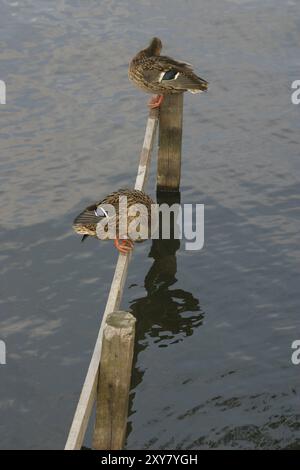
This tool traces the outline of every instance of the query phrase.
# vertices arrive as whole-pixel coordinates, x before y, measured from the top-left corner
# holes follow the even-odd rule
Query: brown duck
[[[125,235],[129,238],[125,239],[119,239],[119,236],[121,236],[119,228],[120,220],[119,204],[121,196],[126,196],[127,200],[127,228],[136,216],[133,216],[130,212],[130,207],[136,204],[141,204],[146,207],[148,215],[147,217],[141,217],[141,225],[147,227],[149,234],[151,229],[151,205],[155,203],[149,196],[142,191],[129,189],[121,189],[108,195],[100,201],[87,207],[87,208],[76,217],[73,223],[73,229],[78,233],[83,235],[82,240],[83,241],[89,236],[97,237],[97,226],[100,221],[104,221],[105,218],[108,223],[108,218],[115,223],[116,237],[114,241],[116,248],[122,253],[127,253],[133,249],[134,241],[139,242],[145,241],[141,238],[139,238],[132,240],[128,232]],[[111,218],[104,206],[108,204],[111,205],[115,210],[115,215]]]
[[[164,95],[169,94],[182,93],[186,91],[193,93],[200,93],[208,90],[208,82],[195,74],[192,67],[189,63],[179,62],[167,56],[161,56],[162,44],[160,38],[154,37],[151,41],[149,46],[137,53],[130,63],[128,75],[135,85],[147,92],[158,95],[149,100],[149,107],[154,108],[159,107],[163,100]]]

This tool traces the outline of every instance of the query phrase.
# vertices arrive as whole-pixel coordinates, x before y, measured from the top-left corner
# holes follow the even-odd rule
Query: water
[[[291,82],[299,78],[300,2],[244,0],[130,1],[1,1],[0,56],[1,61],[0,78],[7,83],[7,104],[0,107],[1,158],[1,304],[0,339],[7,343],[7,366],[1,366],[0,448],[63,448],[90,359],[117,258],[113,245],[89,239],[83,246],[70,227],[73,219],[81,208],[116,188],[133,185],[146,122],[146,96],[127,81],[127,65],[132,55],[154,35],[162,37],[166,53],[193,63],[197,71],[212,84],[208,95],[185,97],[181,202],[205,204],[205,246],[201,252],[185,252],[183,243],[145,243],[137,247],[129,272],[122,307],[137,315],[137,340],[130,400],[130,413],[126,448],[168,449],[239,448],[298,448],[300,443],[299,370],[291,362],[291,342],[300,338],[299,301],[299,107],[291,104]],[[155,197],[155,167],[153,163],[147,191]],[[88,431],[84,445],[92,445]]]

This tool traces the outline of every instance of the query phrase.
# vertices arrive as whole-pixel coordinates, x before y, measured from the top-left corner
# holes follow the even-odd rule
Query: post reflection
[[[133,364],[130,404],[129,413],[132,407],[132,401],[135,394],[134,389],[142,380],[144,372],[141,368],[137,367],[138,354],[151,344],[157,344],[157,347],[169,347],[176,343],[193,334],[194,330],[202,324],[204,315],[198,299],[190,292],[181,288],[177,284],[177,264],[176,253],[180,247],[180,240],[172,238],[168,240],[153,240],[149,255],[154,260],[144,280],[144,285],[146,292],[145,296],[133,300],[130,305],[130,310],[136,318],[136,334]],[[180,193],[165,193],[156,195],[158,204],[166,203],[170,206],[174,203],[180,203]],[[173,228],[176,221],[172,220]],[[130,432],[130,422],[128,431]]]

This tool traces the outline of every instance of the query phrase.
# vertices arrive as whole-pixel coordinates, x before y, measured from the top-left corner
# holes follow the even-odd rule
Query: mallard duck
[[[208,90],[208,82],[196,75],[193,71],[191,64],[177,61],[169,57],[160,55],[162,47],[162,41],[155,36],[151,41],[149,46],[139,52],[132,60],[130,64],[128,73],[129,79],[133,81],[135,85],[147,92],[158,94],[148,102],[150,108],[156,108],[160,106],[163,100],[164,94],[174,94],[188,91],[192,93],[199,93]]]
[[[133,205],[142,204],[147,210],[147,216],[142,214],[140,218],[141,230],[143,227],[147,229],[149,235],[151,228],[151,205],[155,203],[149,196],[142,191],[129,189],[121,189],[108,195],[99,202],[89,206],[74,219],[73,228],[77,233],[83,235],[82,242],[89,236],[98,237],[99,233],[99,224],[102,220],[105,227],[104,234],[106,234],[110,224],[115,227],[114,239],[114,243],[119,252],[123,253],[127,253],[133,249],[134,241],[138,242],[145,241],[139,237],[132,240],[128,231],[130,224],[139,214],[134,214],[130,209]],[[127,197],[127,204],[121,214],[119,203],[120,205],[122,195]],[[124,223],[120,221],[121,215],[127,217],[127,223],[125,226],[125,234],[119,226]],[[112,239],[109,235],[105,236],[101,239]],[[129,238],[123,240],[124,235]]]

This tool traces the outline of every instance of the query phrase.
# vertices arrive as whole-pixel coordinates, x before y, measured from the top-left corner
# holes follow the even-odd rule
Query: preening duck
[[[151,41],[149,46],[138,53],[132,60],[130,64],[128,73],[129,79],[133,81],[135,85],[147,92],[152,93],[157,95],[149,101],[149,107],[154,108],[159,107],[163,100],[164,94],[173,94],[188,91],[192,93],[200,93],[208,90],[208,82],[196,75],[193,71],[191,64],[183,62],[179,62],[169,57],[160,55],[162,48],[162,41],[155,36]]]
[[[115,227],[114,234],[114,242],[117,249],[122,253],[127,253],[133,249],[134,242],[141,242],[145,239],[139,236],[133,240],[130,236],[131,234],[129,231],[130,225],[138,215],[132,211],[134,205],[142,205],[147,210],[143,213],[139,213],[140,229],[141,234],[144,227],[149,235],[151,228],[151,207],[154,202],[149,196],[142,191],[129,189],[121,189],[108,195],[100,201],[89,206],[76,217],[73,223],[73,229],[78,233],[83,235],[82,242],[89,236],[98,237],[100,221],[106,229],[105,235],[110,227]],[[124,220],[121,216],[125,216],[127,220],[125,227],[125,234],[123,226]],[[112,239],[108,234],[101,239]],[[126,198],[126,207],[121,205],[125,200],[122,196]],[[121,239],[124,235],[128,237],[127,239]],[[124,208],[122,213],[122,207]]]

